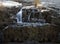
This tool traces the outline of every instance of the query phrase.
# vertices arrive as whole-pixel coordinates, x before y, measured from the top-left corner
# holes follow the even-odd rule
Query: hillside
[[[49,23],[49,25],[39,26],[35,27],[31,26],[19,27],[19,24],[18,26],[16,22],[13,21],[16,21],[15,17],[17,13],[20,9],[20,7],[15,8],[17,7],[15,6],[11,7],[7,7],[10,5],[7,6],[3,6],[1,3],[0,10],[0,32],[4,33],[1,35],[4,36],[0,39],[2,39],[2,42],[7,42],[5,43],[10,42],[16,42],[25,43],[27,40],[29,44],[29,40],[30,41],[36,42],[35,41],[39,43],[44,42],[42,43],[49,42],[54,42],[52,43],[60,42],[60,38],[59,40],[60,36],[59,33],[60,35],[60,14],[58,14],[58,12],[52,10],[45,12],[43,12],[41,13],[46,21],[46,23]],[[60,10],[58,8],[52,7],[50,7],[56,10]],[[27,16],[28,11],[27,11],[23,14],[25,15],[26,14]],[[17,25],[16,27],[12,26],[14,25],[12,24]],[[34,11],[33,15],[35,13]],[[44,7],[43,9],[45,9]],[[31,11],[30,10],[30,12],[31,12]],[[37,15],[38,15],[38,14],[37,13]],[[37,18],[38,18],[38,17],[37,16]],[[6,27],[8,28],[5,28]]]

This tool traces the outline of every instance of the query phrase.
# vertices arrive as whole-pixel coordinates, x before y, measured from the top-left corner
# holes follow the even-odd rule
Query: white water
[[[0,2],[2,5],[2,6],[10,8],[13,7],[17,7],[15,8],[20,7],[22,6],[22,3],[17,2],[13,1],[0,1]]]
[[[16,14],[17,16],[17,23],[22,23],[22,9]]]

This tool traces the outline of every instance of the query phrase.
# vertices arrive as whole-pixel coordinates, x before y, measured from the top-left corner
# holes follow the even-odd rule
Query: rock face
[[[1,29],[1,25],[3,28],[4,26],[2,25],[7,24],[7,25],[13,22],[14,17],[18,11],[19,11],[21,6],[20,7],[20,3],[12,1],[7,1],[3,2],[0,2],[0,25],[1,23],[0,27]],[[17,8],[17,6],[18,6],[18,7]]]
[[[18,12],[20,8],[16,8],[15,7],[11,8],[6,8],[0,9],[0,29],[2,30],[5,26],[3,25],[8,25],[12,23],[13,23],[14,19],[13,15],[14,16],[15,16],[17,12]]]

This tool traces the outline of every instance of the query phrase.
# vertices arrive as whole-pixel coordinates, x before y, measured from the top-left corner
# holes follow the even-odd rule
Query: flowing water
[[[39,24],[37,23],[38,24],[32,23],[28,23],[24,22],[23,24],[22,19],[22,8],[17,14],[17,23],[19,23],[26,26],[27,23],[27,25],[31,24],[29,25],[34,25],[34,26]],[[60,1],[54,0],[41,0],[42,3],[43,1],[46,6],[49,2],[51,5],[49,5],[49,6],[53,5],[52,6],[59,8],[60,8],[60,4],[59,6],[60,2]],[[28,16],[28,20],[30,21],[30,16]],[[39,25],[42,26],[40,25],[44,25],[40,23]],[[55,4],[52,4],[53,2]],[[48,3],[46,3],[47,1]],[[29,1],[30,0],[28,0],[28,1]],[[46,24],[45,23],[45,25],[46,25]]]
[[[55,3],[55,5],[52,5],[59,8],[60,8],[60,0],[41,0],[39,1],[43,2]],[[30,2],[34,2],[34,0],[21,0],[23,1]],[[14,0],[0,0],[1,1],[16,1]],[[46,3],[44,4],[47,5]]]
[[[16,14],[17,16],[17,23],[22,23],[22,9]]]

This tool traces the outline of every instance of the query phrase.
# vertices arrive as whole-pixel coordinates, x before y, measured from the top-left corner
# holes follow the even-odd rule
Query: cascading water
[[[17,16],[17,23],[22,23],[22,9],[16,14]]]
[[[28,21],[30,21],[31,12],[30,15],[28,17]]]
[[[43,25],[50,25],[48,23],[45,23],[45,20],[42,19],[38,19],[37,18],[35,19],[35,13],[36,13],[36,11],[32,9],[32,11],[29,12],[28,16],[27,16],[27,19],[29,22],[23,22],[24,19],[23,19],[23,14],[22,13],[23,13],[23,10],[24,8],[21,8],[21,10],[16,14],[17,17],[16,18],[17,18],[17,23],[19,26],[23,26],[24,27],[24,26],[43,26]],[[41,14],[37,15],[40,16],[40,15],[42,16]],[[33,18],[31,18],[33,16]],[[41,23],[42,21],[43,23]],[[29,10],[27,9],[27,10]],[[31,15],[33,15],[31,16]],[[27,12],[27,11],[26,11]],[[37,11],[38,12],[38,11]],[[39,12],[40,13],[40,12]],[[37,14],[38,14],[38,13]],[[24,17],[25,18],[25,17]],[[31,20],[30,20],[31,19]]]

